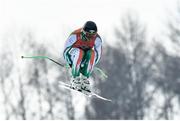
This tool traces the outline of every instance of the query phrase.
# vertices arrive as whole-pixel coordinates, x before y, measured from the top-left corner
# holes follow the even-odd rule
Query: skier
[[[101,56],[102,46],[102,40],[98,33],[97,32],[97,27],[94,21],[87,21],[82,28],[80,28],[71,33],[66,42],[63,54],[64,58],[67,63],[71,68],[72,69],[71,87],[72,88],[79,91],[86,93],[91,93],[89,78],[93,70],[93,68],[99,61]]]

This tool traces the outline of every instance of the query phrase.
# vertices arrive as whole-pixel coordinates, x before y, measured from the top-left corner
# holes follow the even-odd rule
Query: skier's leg
[[[80,65],[83,58],[84,52],[84,51],[78,48],[72,48],[70,52],[72,63],[72,77],[71,81],[72,87],[78,90],[82,89],[81,88],[81,83],[82,85],[80,78]]]
[[[83,90],[86,90],[87,92],[91,92],[89,79],[88,79],[90,76],[92,72],[95,62],[95,53],[93,49],[90,50],[86,52],[84,58],[82,59],[87,61],[85,63],[81,70],[82,76],[83,74],[82,79],[82,86]]]
[[[79,76],[80,74],[80,65],[83,58],[84,52],[84,51],[78,48],[72,48],[70,52],[72,63],[72,75],[74,78]]]
[[[89,78],[93,70],[95,62],[95,53],[93,49],[89,50],[85,53],[83,60],[87,60],[86,61],[84,64],[84,65],[81,70],[82,75],[83,75],[88,78]]]

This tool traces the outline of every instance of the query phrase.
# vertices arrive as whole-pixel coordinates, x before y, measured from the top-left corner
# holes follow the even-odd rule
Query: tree
[[[154,77],[152,81],[156,87],[161,92],[161,96],[163,97],[160,107],[157,107],[157,109],[161,110],[161,112],[156,114],[157,115],[153,117],[155,117],[158,119],[164,119],[168,120],[169,119],[173,119],[174,115],[174,113],[176,113],[177,112],[173,110],[176,106],[176,104],[174,104],[173,100],[178,97],[179,99],[179,79],[180,77],[178,72],[180,71],[180,66],[178,66],[180,61],[179,60],[180,58],[176,56],[174,56],[168,53],[165,47],[159,43],[156,43],[155,50],[155,63],[154,63],[156,67]]]
[[[180,47],[180,31],[179,27],[180,21],[179,22],[180,16],[180,7],[177,7],[177,16],[171,17],[171,20],[168,21],[167,27],[168,35],[162,40],[159,41],[163,42],[169,40],[175,53],[171,53],[169,52],[169,48],[164,47],[162,44],[163,43],[155,43],[155,50],[154,54],[155,60],[156,60],[154,64],[156,65],[156,73],[154,77],[154,83],[156,86],[161,92],[161,93],[163,96],[162,104],[160,108],[161,112],[156,115],[157,119],[166,119],[166,120],[170,119],[174,119],[174,114],[179,112],[176,112],[178,111],[174,109],[177,108],[176,103],[179,103],[180,103],[180,93],[179,88],[180,84],[179,82],[180,78],[179,74],[180,68],[180,61],[179,52],[178,54]],[[178,99],[178,102],[175,102],[173,101],[177,99]]]
[[[101,61],[101,67],[108,72],[108,79],[104,81],[100,81],[96,83],[101,91],[101,95],[105,95],[115,101],[109,104],[96,101],[92,101],[93,108],[95,112],[94,115],[91,115],[92,111],[87,109],[87,115],[89,119],[143,119],[145,115],[145,111],[148,107],[150,103],[151,95],[149,95],[146,89],[148,81],[149,76],[148,72],[150,71],[149,67],[151,62],[150,53],[146,48],[146,33],[145,35],[146,30],[145,28],[136,17],[131,14],[129,14],[123,18],[121,22],[122,26],[115,29],[115,33],[118,41],[117,46],[114,48],[106,46],[105,54],[102,56],[104,57]]]
[[[0,84],[1,88],[0,93],[2,94],[2,98],[4,105],[3,109],[5,113],[5,119],[24,119],[22,120],[31,119],[75,119],[74,114],[75,116],[74,107],[72,104],[72,95],[62,90],[58,86],[58,79],[64,79],[64,73],[62,68],[58,70],[56,64],[50,62],[44,59],[37,59],[39,60],[30,59],[26,61],[24,60],[25,63],[21,62],[21,57],[18,58],[16,51],[21,53],[25,53],[28,55],[44,55],[49,56],[47,55],[53,56],[48,50],[47,45],[43,44],[37,42],[36,37],[32,31],[24,30],[18,38],[20,46],[18,46],[12,53],[7,49],[2,50],[1,58],[0,62],[2,66],[0,68]],[[54,77],[53,74],[57,72],[58,74],[58,78]],[[13,40],[14,35],[13,37],[7,36]],[[11,56],[15,54],[15,59]],[[7,45],[2,47],[8,47]],[[7,52],[3,50],[8,50]],[[13,60],[18,60],[18,61]],[[20,68],[23,67],[25,68]]]
[[[9,78],[13,69],[14,64],[12,60],[12,53],[11,51],[3,47],[1,49],[0,62],[1,65],[0,70],[0,86],[2,95],[1,99],[3,99],[3,103],[4,109],[0,109],[3,110],[4,110],[5,119],[9,120],[11,116],[12,116],[14,112],[16,112],[15,106],[13,104],[11,99],[10,101],[10,97],[12,94],[12,90],[13,92],[14,85],[13,81]]]
[[[52,68],[58,68],[58,66],[53,63],[48,63],[48,61],[44,59],[41,59],[37,60],[32,60],[28,67],[27,68],[28,77],[27,78],[27,83],[25,83],[30,91],[31,92],[30,96],[34,95],[38,98],[31,99],[30,102],[33,102],[34,99],[37,103],[36,102],[37,107],[29,112],[30,116],[28,117],[32,118],[32,117],[36,119],[73,119],[74,117],[73,118],[74,113],[70,114],[70,112],[73,112],[73,107],[69,108],[72,104],[72,100],[70,99],[69,101],[69,96],[71,99],[71,94],[70,96],[66,95],[66,93],[58,87],[58,81],[62,79],[63,77],[63,73],[62,68],[58,70],[59,75],[58,78],[48,78],[48,73],[50,72]],[[36,43],[31,41],[26,41],[29,43],[27,43],[31,49],[27,49],[32,51],[29,51],[33,54],[31,55],[51,55],[48,51],[47,47],[45,45]],[[33,103],[29,103],[29,105],[33,105]],[[52,77],[51,74],[49,77]]]

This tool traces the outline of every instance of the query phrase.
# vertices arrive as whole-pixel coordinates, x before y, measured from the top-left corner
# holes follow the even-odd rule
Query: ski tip
[[[110,102],[114,102],[110,99],[106,100],[106,101]]]
[[[114,102],[110,99],[106,99],[105,97],[104,101],[110,102]]]
[[[21,56],[22,60],[24,57],[25,56]]]

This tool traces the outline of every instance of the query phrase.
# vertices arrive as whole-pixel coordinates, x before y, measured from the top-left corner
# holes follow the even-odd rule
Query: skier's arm
[[[97,37],[95,41],[95,45],[94,47],[96,58],[95,63],[96,65],[99,61],[101,57],[102,51],[102,41],[100,37]]]
[[[71,34],[68,38],[65,44],[63,55],[65,60],[70,64],[71,64],[70,58],[68,57],[70,57],[69,54],[70,49],[71,51],[72,46],[76,41],[76,35],[75,34]]]

